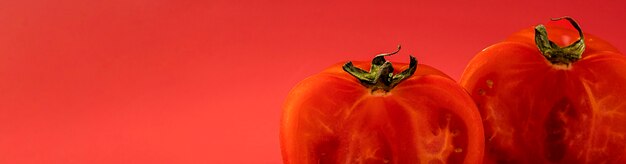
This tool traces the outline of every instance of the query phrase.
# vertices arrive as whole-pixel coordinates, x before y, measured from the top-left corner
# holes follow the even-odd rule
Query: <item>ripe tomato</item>
[[[431,67],[424,65],[419,65],[413,56],[409,65],[403,64],[392,65],[383,57],[397,52],[379,55],[374,58],[369,73],[357,67],[364,68],[371,66],[365,62],[349,62],[342,67],[338,64],[300,82],[289,94],[284,106],[280,134],[281,147],[284,163],[302,164],[333,163],[408,163],[479,163],[483,160],[484,140],[481,119],[474,103],[466,92],[445,74]],[[399,73],[398,68],[407,69]]]
[[[567,16],[553,20],[565,19],[575,27],[577,31],[557,26],[547,26],[547,35],[546,26],[540,25],[515,33],[505,41],[491,46],[485,49],[472,59],[462,76],[460,84],[468,90],[480,110],[485,128],[485,163],[624,163],[626,139],[626,104],[623,99],[626,94],[626,58],[606,42],[594,36],[583,34],[576,22]]]

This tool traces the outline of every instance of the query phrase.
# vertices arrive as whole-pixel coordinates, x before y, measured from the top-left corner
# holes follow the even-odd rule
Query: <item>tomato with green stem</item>
[[[460,83],[471,95],[480,110],[485,128],[485,163],[625,163],[626,135],[626,104],[623,100],[626,95],[626,58],[607,42],[588,34],[583,33],[578,23],[568,16],[552,20],[567,20],[576,30],[555,26],[540,25],[515,33],[505,41],[491,46],[478,53],[469,63],[461,78]]]
[[[391,163],[395,164],[432,163],[481,163],[483,155],[483,131],[480,116],[473,101],[465,91],[449,77],[438,70],[426,65],[418,64],[415,58],[411,56],[409,64],[392,64],[383,57],[399,52],[400,46],[397,52],[377,55],[370,64],[363,62],[348,62],[342,66],[338,64],[306,79],[297,84],[288,95],[283,111],[280,133],[281,146],[284,163],[291,164],[344,163]],[[370,67],[370,72],[359,69]]]

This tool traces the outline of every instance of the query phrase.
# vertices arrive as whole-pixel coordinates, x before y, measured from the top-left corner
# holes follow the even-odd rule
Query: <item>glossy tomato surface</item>
[[[483,155],[483,131],[480,116],[473,102],[467,93],[450,78],[434,68],[424,65],[418,65],[415,74],[400,83],[388,92],[374,92],[363,85],[355,78],[341,69],[341,65],[336,65],[302,81],[291,91],[285,103],[280,133],[281,146],[284,163],[294,164],[377,163],[413,164],[418,163],[481,163]],[[370,68],[368,62],[357,62],[353,65],[362,68]],[[395,70],[405,70],[407,64],[394,64]]]
[[[607,42],[588,34],[584,35],[586,49],[579,60],[573,62],[569,65],[553,64],[544,57],[535,43],[534,28],[528,28],[514,34],[505,41],[486,48],[471,60],[460,81],[461,85],[466,88],[476,102],[484,121],[486,142],[485,163],[625,163],[624,151],[626,143],[626,73],[626,58]],[[547,32],[551,41],[561,46],[567,46],[579,38],[578,31],[560,26],[547,26]]]

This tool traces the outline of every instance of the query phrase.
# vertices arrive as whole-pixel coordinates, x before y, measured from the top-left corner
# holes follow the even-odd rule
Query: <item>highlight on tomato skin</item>
[[[513,34],[505,41],[492,45],[480,52],[470,61],[461,78],[460,83],[470,94],[476,103],[483,119],[485,135],[485,163],[610,163],[626,163],[626,103],[623,99],[626,93],[626,57],[607,42],[597,37],[583,32],[577,22],[567,16],[554,21],[569,21],[575,29],[552,26],[539,25]]]
[[[385,61],[383,57],[397,52],[379,55],[371,62],[350,62],[343,65],[335,65],[302,81],[293,88],[287,97],[283,110],[280,131],[281,150],[284,164],[297,164],[374,163],[407,164],[420,163],[482,163],[484,145],[483,128],[480,116],[474,103],[467,93],[447,75],[429,66],[420,64],[412,57],[410,64],[393,63]],[[370,68],[369,72],[361,69]]]

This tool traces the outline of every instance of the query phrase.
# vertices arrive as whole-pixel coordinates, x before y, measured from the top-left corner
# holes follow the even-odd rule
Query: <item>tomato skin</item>
[[[473,102],[467,93],[445,74],[429,66],[419,65],[416,72],[387,93],[374,92],[360,84],[358,80],[342,70],[340,65],[335,65],[300,82],[289,94],[284,106],[280,132],[281,149],[284,163],[288,164],[337,163],[392,163],[396,164],[429,163],[481,163],[483,155],[483,131],[480,116]],[[366,62],[355,62],[354,65],[361,68],[367,68],[371,65]],[[403,70],[407,64],[394,64],[395,70]]]
[[[605,41],[585,33],[586,49],[581,58],[568,66],[552,64],[542,55],[535,44],[533,27],[516,33],[503,42],[490,46],[479,53],[472,59],[461,77],[460,84],[470,92],[482,115],[485,128],[485,163],[624,163],[626,159],[626,110],[626,103],[622,100],[626,93],[626,57]],[[576,31],[556,26],[547,26],[549,38],[558,45],[563,46],[570,44],[579,37]]]

